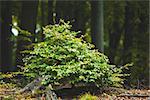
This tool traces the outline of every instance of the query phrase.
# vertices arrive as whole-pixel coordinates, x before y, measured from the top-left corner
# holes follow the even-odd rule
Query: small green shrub
[[[28,51],[30,50],[23,51],[29,55],[24,58],[25,67],[25,71],[24,72],[29,76],[34,78],[38,76],[43,77],[42,84],[65,84],[65,83],[76,84],[81,82],[87,84],[94,84],[98,86],[104,86],[117,85],[118,87],[123,80],[120,78],[122,70],[121,68],[112,67],[112,66],[108,64],[109,62],[107,56],[101,53],[94,49],[94,45],[88,43],[81,38],[76,38],[76,35],[80,32],[77,32],[71,31],[71,25],[62,21],[61,22],[58,26],[58,24],[53,25],[49,25],[43,28],[44,32],[45,38],[43,42],[35,43],[33,46],[33,50]]]
[[[6,96],[2,99],[5,100],[14,100],[15,98],[11,96]]]
[[[91,95],[90,93],[88,93],[81,95],[79,98],[79,100],[97,100],[100,99],[96,96]]]

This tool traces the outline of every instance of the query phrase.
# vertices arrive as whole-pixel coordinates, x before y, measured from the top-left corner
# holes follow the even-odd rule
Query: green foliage
[[[91,95],[90,93],[86,93],[86,94],[80,96],[79,99],[80,100],[98,100],[98,97],[96,96]]]
[[[42,84],[46,85],[51,83],[52,84],[63,84],[67,83],[74,84],[81,83],[90,84],[94,84],[98,86],[108,86],[112,85],[119,86],[122,81],[124,81],[119,77],[123,75],[119,73],[121,73],[122,72],[122,68],[118,68],[108,64],[109,62],[107,56],[101,53],[94,49],[94,45],[87,43],[82,38],[76,38],[76,35],[80,32],[75,32],[70,30],[72,26],[68,24],[70,22],[66,23],[61,20],[61,22],[58,26],[58,24],[53,25],[49,25],[43,28],[44,30],[43,34],[45,35],[45,38],[43,42],[35,43],[32,51],[26,50],[25,53],[29,53],[27,54],[29,55],[24,58],[25,68],[24,70],[26,75],[27,75],[34,78],[37,77],[43,77]]]
[[[10,96],[7,96],[2,99],[4,100],[14,100],[14,98]]]

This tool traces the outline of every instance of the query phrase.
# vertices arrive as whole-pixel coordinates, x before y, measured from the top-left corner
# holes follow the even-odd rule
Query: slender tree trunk
[[[1,51],[2,47],[1,42],[1,34],[2,30],[1,32],[2,28],[2,13],[1,15],[2,11],[2,4],[0,0],[0,72],[2,70],[2,66],[1,68],[2,62],[2,58]]]
[[[41,4],[42,13],[41,11],[42,15],[41,17],[42,19],[42,26],[44,26],[48,24],[48,2],[44,1],[42,1]]]
[[[147,54],[150,54],[149,51],[150,50],[149,47],[150,47],[149,42],[150,44],[149,37],[150,35],[149,34],[150,30],[149,25],[150,22],[149,17],[149,1],[145,1],[143,2],[137,2],[138,4],[137,11],[138,9],[138,16],[137,16],[139,20],[139,23],[137,25],[137,31],[136,29],[137,33],[134,36],[134,37],[136,41],[136,52],[134,52],[134,54],[136,58],[136,60],[134,60],[135,64],[133,65],[135,65],[133,69],[135,69],[131,72],[134,74],[132,74],[134,78],[136,77],[139,81],[141,84],[146,86],[150,85],[149,82],[149,67],[150,63],[149,59],[150,55]]]
[[[0,58],[1,57],[0,61],[1,59],[0,71],[5,72],[13,70],[12,65],[12,54],[11,56],[12,51],[10,39],[11,33],[11,27],[10,25],[12,20],[11,19],[12,15],[11,17],[11,2],[9,1],[0,1],[1,3],[1,26],[0,25],[1,29],[1,34],[0,32],[1,36],[1,40],[0,38],[1,42],[1,54]]]
[[[131,61],[132,54],[131,51],[133,40],[133,36],[134,24],[133,25],[134,14],[133,16],[134,12],[132,8],[132,4],[131,6],[130,2],[127,2],[127,4],[125,8],[125,28],[124,41],[123,56],[123,64],[130,63]]]
[[[48,15],[49,14],[48,3],[50,1],[42,1],[40,0],[38,5],[38,9],[37,22],[40,26],[41,30],[37,32],[39,33],[36,34],[37,40],[37,42],[45,40],[44,39],[44,35],[42,31],[43,31],[42,28],[43,27],[49,24],[48,20],[49,22]]]
[[[91,24],[91,29],[92,35],[91,33],[92,38],[92,42],[95,44],[96,48],[100,50],[102,52],[104,52],[104,48],[103,37],[104,39],[103,34],[104,27],[103,22],[103,1],[91,1],[91,10],[92,8],[91,13],[91,19],[92,17]]]
[[[35,41],[34,32],[35,34],[36,24],[36,20],[37,12],[38,8],[37,10],[38,5],[38,1],[22,1],[22,9],[20,17],[20,25],[21,29],[26,30],[32,33],[33,37],[32,35],[31,39],[33,43]],[[17,64],[22,65],[22,61],[23,55],[20,54],[20,50],[21,51],[25,49],[24,46],[27,44],[23,41],[18,41],[17,50],[17,60],[16,58]]]
[[[131,4],[132,3],[127,1],[126,3],[125,10],[125,30],[123,44],[124,48],[123,46],[123,58],[122,56],[123,60],[123,65],[129,63],[131,63],[132,59],[132,52],[131,50],[133,42],[133,34],[135,30],[134,27],[135,23],[134,22],[134,9],[132,7],[134,6]],[[132,77],[127,77],[124,83],[126,84],[124,85],[130,86],[131,78]],[[131,70],[125,70],[124,73],[129,74],[131,73]]]
[[[74,6],[75,12],[73,13],[75,13],[73,17],[72,18],[74,17],[75,21],[74,23],[73,21],[73,30],[77,31],[81,31],[81,33],[82,35],[84,30],[85,24],[84,14],[85,14],[84,10],[83,6],[84,8],[85,1],[76,1],[75,4],[77,5]],[[77,9],[77,7],[78,7],[78,8]],[[86,21],[87,21],[87,20],[86,19]]]
[[[49,0],[48,3],[48,24],[54,24],[55,17],[54,19],[55,15],[54,17],[53,15],[55,11],[55,2],[57,2],[53,0]]]
[[[120,14],[120,9],[121,9],[118,5],[118,3],[115,3],[113,6],[113,20],[114,18],[113,23],[113,30],[111,30],[111,32],[109,34],[109,46],[110,50],[109,48],[109,54],[110,62],[112,63],[116,63],[115,60],[116,52],[118,48],[119,43],[121,36],[122,31],[123,33],[122,29],[123,29],[121,26],[120,17],[121,19]]]

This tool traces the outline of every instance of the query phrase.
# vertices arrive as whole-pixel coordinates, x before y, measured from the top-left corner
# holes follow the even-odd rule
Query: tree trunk
[[[83,17],[85,17],[84,13],[85,14],[84,6],[86,2],[84,1],[77,1],[73,3],[77,4],[74,6],[74,13],[73,11],[74,15],[73,17],[72,15],[72,19],[74,16],[75,22],[73,22],[73,27],[72,27],[74,31],[81,31],[81,34],[78,34],[80,38],[80,35],[84,35],[83,34],[85,31],[84,26],[85,28],[85,24],[87,20]],[[78,8],[75,7],[79,6],[78,7]]]
[[[109,34],[109,54],[110,62],[114,64],[116,64],[115,58],[116,54],[116,52],[119,46],[118,47],[120,39],[121,38],[121,34],[123,31],[123,27],[122,29],[120,20],[121,19],[120,15],[121,9],[120,11],[121,7],[120,8],[119,3],[115,3],[113,6],[113,20],[114,18],[112,25],[113,28],[112,29],[110,33]]]
[[[54,24],[54,21],[55,19],[53,15],[55,11],[54,6],[55,6],[54,3],[57,2],[53,0],[49,0],[48,3],[48,24]]]
[[[132,7],[134,6],[131,4],[132,3],[127,1],[126,3],[125,12],[125,30],[123,44],[124,48],[123,46],[123,58],[122,56],[123,60],[123,65],[130,63],[131,63],[132,59],[132,52],[131,50],[133,42],[133,35],[135,34],[133,34],[135,30],[134,27],[135,26],[134,19],[134,9]],[[126,84],[124,85],[130,86],[131,78],[132,77],[127,77],[124,83]],[[129,74],[131,73],[131,69],[129,70],[125,70],[124,73]]]
[[[11,33],[11,27],[10,25],[12,20],[11,19],[12,15],[11,17],[11,1],[0,1],[1,3],[1,26],[0,25],[1,29],[1,34],[0,32],[1,36],[1,54],[0,58],[1,57],[0,61],[1,59],[0,71],[5,72],[13,70],[12,65],[12,54],[11,56],[12,51],[10,39]]]
[[[2,47],[1,42],[1,32],[2,28],[1,30],[2,26],[2,16],[1,18],[2,14],[1,15],[2,11],[2,4],[0,0],[0,72],[2,70],[2,66],[1,68],[2,62],[2,58],[1,51]]]
[[[100,50],[102,52],[104,52],[104,48],[103,39],[104,38],[103,35],[104,26],[103,25],[103,1],[91,1],[91,19],[92,17],[91,22],[91,33],[92,33],[91,35],[93,44],[95,44],[96,48]]]
[[[41,11],[42,15],[41,13],[42,17],[41,15],[42,22],[42,26],[44,26],[48,24],[48,4],[49,0],[48,2],[44,1],[41,1]]]
[[[133,45],[136,50],[135,52],[134,50],[133,56],[137,59],[133,59],[134,61],[134,65],[132,69],[133,69],[132,72],[132,76],[135,80],[135,77],[138,81],[139,79],[139,89],[141,84],[142,85],[148,86],[149,84],[148,85],[149,81],[148,83],[149,77],[149,69],[150,61],[149,57],[150,55],[147,54],[150,54],[149,51],[150,50],[149,47],[150,46],[149,43],[150,43],[149,38],[149,31],[150,33],[149,26],[149,8],[148,10],[149,6],[149,2],[147,1],[143,1],[145,2],[137,2],[137,9],[136,9],[138,12],[136,16],[137,16],[139,20],[137,24],[136,34],[134,36],[134,40],[135,40],[137,41],[133,43],[135,44]]]
[[[125,8],[125,26],[124,41],[123,56],[123,64],[126,64],[131,62],[132,53],[131,52],[132,45],[133,41],[133,36],[134,24],[133,20],[134,22],[134,14],[133,16],[134,12],[132,8],[132,4],[131,6],[130,2],[127,1],[127,4]]]
[[[48,18],[49,12],[48,3],[51,1],[39,1],[38,9],[37,22],[40,26],[40,31],[39,29],[36,35],[37,39],[37,42],[43,41],[44,40],[44,36],[42,28],[43,27],[49,24],[49,19]]]
[[[20,17],[20,25],[21,29],[26,30],[32,33],[33,37],[32,35],[31,39],[33,43],[35,41],[34,32],[35,34],[36,24],[36,20],[37,12],[38,8],[37,10],[38,5],[38,1],[22,1],[22,9]],[[19,41],[18,39],[17,52],[17,60],[16,58],[17,64],[22,65],[22,59],[23,57],[20,53],[20,51],[24,50],[24,46],[27,44],[23,42],[25,41]]]

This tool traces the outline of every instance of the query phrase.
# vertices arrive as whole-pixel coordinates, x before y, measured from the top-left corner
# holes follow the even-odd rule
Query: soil
[[[59,100],[70,100],[74,99],[75,100],[79,98],[79,96],[80,96],[86,93],[89,93],[98,97],[99,99],[100,100],[150,100],[150,90],[148,89],[130,89],[130,90],[118,88],[112,87],[99,88],[90,86],[88,87],[83,86],[83,87],[66,88],[55,90],[55,94],[56,93]],[[16,90],[17,91],[22,88],[20,88],[15,86],[16,85],[10,84],[4,84],[0,85],[0,100],[42,100],[43,96],[43,94],[34,94],[28,91],[21,94],[16,94]]]

